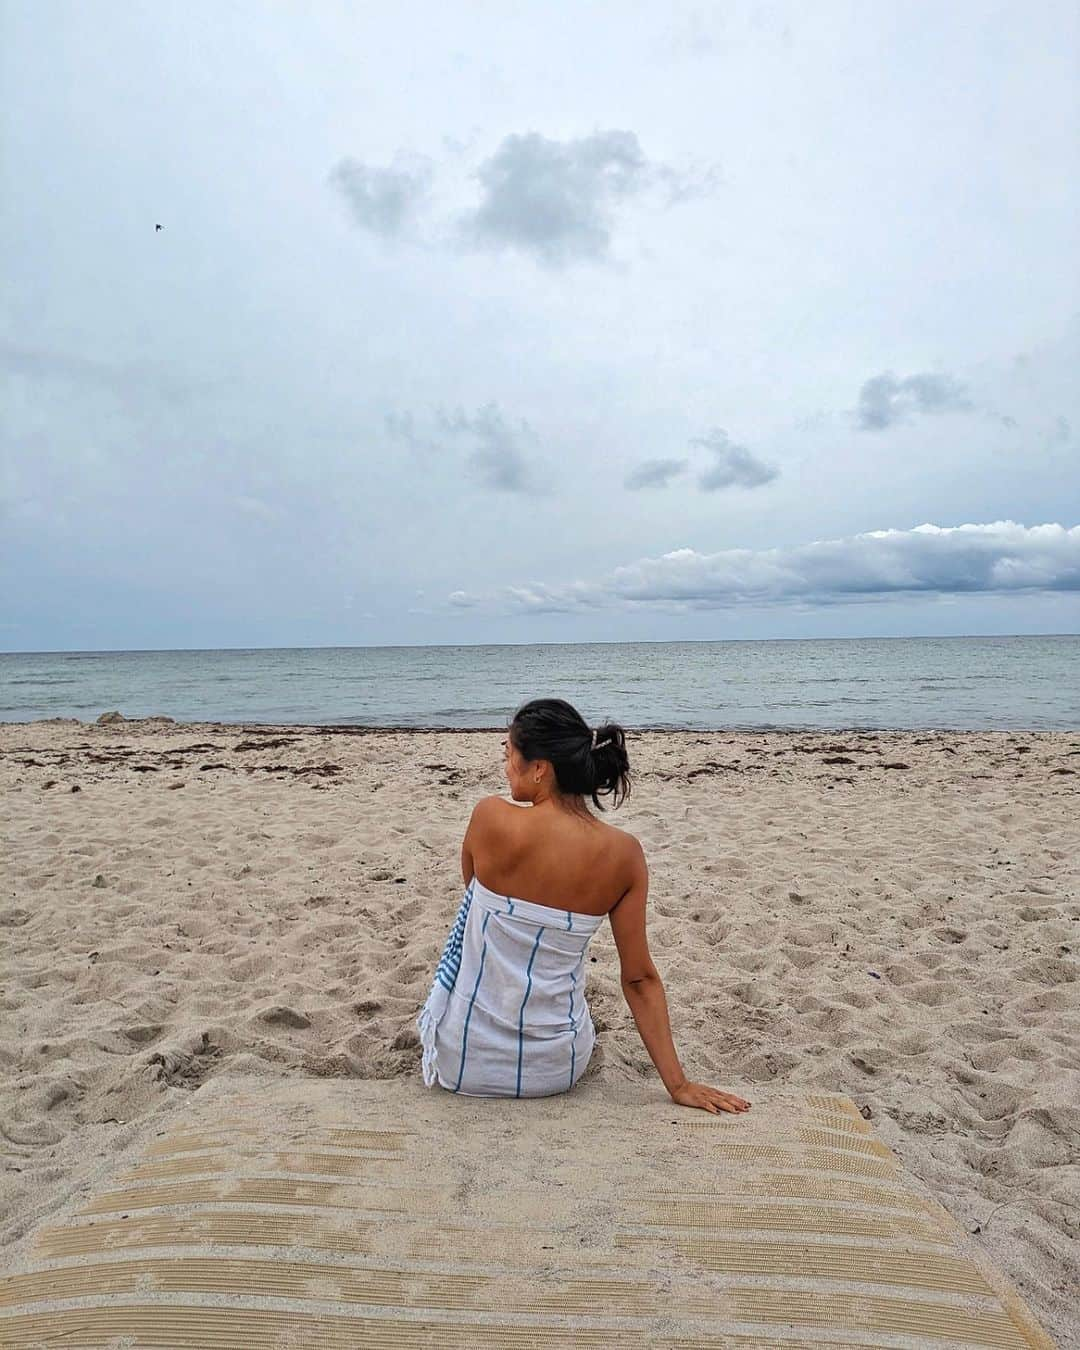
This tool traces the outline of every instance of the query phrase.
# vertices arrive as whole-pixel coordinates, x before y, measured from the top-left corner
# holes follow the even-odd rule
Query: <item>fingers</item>
[[[740,1112],[749,1108],[751,1103],[734,1094],[722,1093],[715,1093],[715,1100],[723,1110],[731,1112]]]
[[[734,1093],[726,1093],[699,1083],[689,1084],[689,1094],[684,1100],[684,1104],[699,1107],[717,1115],[722,1111],[730,1113],[740,1113],[750,1108],[750,1102]]]

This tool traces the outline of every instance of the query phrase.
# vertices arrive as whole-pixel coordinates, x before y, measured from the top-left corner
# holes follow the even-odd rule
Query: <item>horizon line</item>
[[[335,645],[139,648],[57,649],[1,650],[0,655],[102,655],[199,653],[222,652],[407,650],[440,649],[472,649],[498,647],[573,647],[663,645],[717,645],[786,642],[946,641],[1012,638],[1080,637],[1080,633],[1025,633],[870,635],[823,637],[629,639],[596,641],[494,642],[454,643],[378,643]]]

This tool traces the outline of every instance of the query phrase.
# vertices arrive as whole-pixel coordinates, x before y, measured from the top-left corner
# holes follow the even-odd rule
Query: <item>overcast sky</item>
[[[1080,10],[1072,0],[665,4],[639,3],[270,3],[8,0],[0,5],[3,293],[0,650],[47,650],[1080,632]]]

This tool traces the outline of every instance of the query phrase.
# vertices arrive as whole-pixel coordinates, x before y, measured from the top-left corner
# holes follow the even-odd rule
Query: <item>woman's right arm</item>
[[[630,854],[630,884],[609,915],[621,966],[622,990],[644,1044],[672,1099],[678,1103],[712,1111],[742,1111],[751,1105],[742,1098],[687,1080],[673,1042],[664,986],[648,949],[645,919],[649,877],[644,854],[639,841],[628,835]]]

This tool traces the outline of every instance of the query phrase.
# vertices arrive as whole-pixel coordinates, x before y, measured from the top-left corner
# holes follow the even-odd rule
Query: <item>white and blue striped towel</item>
[[[423,1083],[470,1096],[522,1097],[551,1095],[570,1089],[586,1069],[595,1044],[595,1030],[584,994],[584,959],[589,940],[604,918],[561,910],[493,893],[474,876],[468,887],[443,952],[429,996],[417,1020],[422,1047]]]

